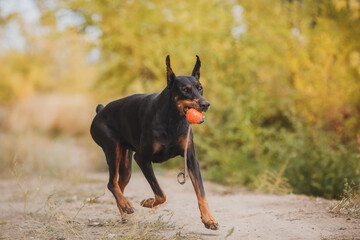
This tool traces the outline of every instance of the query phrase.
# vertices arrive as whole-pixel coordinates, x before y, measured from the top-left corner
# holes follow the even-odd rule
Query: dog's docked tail
[[[98,113],[105,107],[101,104],[98,104],[96,108],[96,113]]]

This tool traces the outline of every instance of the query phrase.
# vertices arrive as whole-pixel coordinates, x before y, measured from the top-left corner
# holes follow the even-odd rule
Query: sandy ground
[[[327,209],[333,202],[319,198],[315,198],[299,195],[289,195],[283,196],[259,194],[240,189],[231,189],[211,183],[205,181],[205,187],[211,211],[221,227],[218,231],[207,230],[201,222],[196,198],[190,180],[184,185],[179,185],[176,180],[176,172],[158,176],[159,182],[168,197],[168,201],[158,208],[151,210],[140,207],[139,203],[145,198],[152,197],[152,192],[144,177],[139,173],[135,173],[126,189],[125,194],[132,202],[136,211],[134,220],[121,225],[132,224],[137,221],[154,222],[161,216],[167,226],[156,230],[160,239],[225,239],[228,234],[228,239],[360,239],[360,220],[344,216],[338,216],[328,213]],[[55,180],[42,180],[34,178],[18,181],[12,179],[0,180],[0,239],[116,239],[121,237],[118,232],[112,233],[116,225],[109,229],[109,222],[115,221],[119,222],[120,217],[112,195],[106,188],[107,173],[87,175],[86,180],[73,181]]]

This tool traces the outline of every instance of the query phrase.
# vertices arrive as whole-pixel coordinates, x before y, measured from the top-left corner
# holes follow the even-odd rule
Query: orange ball
[[[186,117],[188,121],[189,122],[195,124],[197,124],[203,122],[204,118],[203,114],[195,109],[193,108],[189,109],[186,113]]]

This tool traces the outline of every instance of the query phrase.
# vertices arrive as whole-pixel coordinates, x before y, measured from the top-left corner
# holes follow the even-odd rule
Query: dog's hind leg
[[[125,150],[121,151],[121,157],[119,167],[119,178],[118,183],[121,191],[124,195],[125,186],[126,187],[129,182],[131,177],[132,167],[132,156],[133,152],[132,151],[128,149],[123,149]]]
[[[137,154],[135,154],[134,158],[137,163],[142,171],[144,175],[151,187],[154,193],[156,199],[152,198],[144,199],[140,204],[141,206],[149,208],[152,208],[156,206],[165,202],[167,197],[159,185],[154,173],[151,162],[146,162]]]
[[[119,143],[112,135],[112,131],[102,124],[94,121],[91,127],[91,134],[95,142],[100,146],[101,146],[105,154],[107,162],[109,169],[109,181],[107,186],[114,196],[121,215],[122,217],[126,216],[123,214],[130,214],[134,212],[131,202],[123,195],[123,191],[126,184],[122,185],[123,189],[120,188],[119,183],[119,179],[129,179],[129,175],[125,174],[119,178],[119,169],[122,158],[123,160],[126,156],[126,149],[122,148]],[[123,165],[128,161],[124,161]],[[123,173],[123,170],[120,171]]]
[[[123,150],[118,143],[114,144],[111,144],[105,147],[104,150],[106,157],[109,169],[109,177],[108,188],[113,194],[116,200],[117,205],[122,216],[123,217],[125,213],[130,214],[134,212],[131,202],[124,196],[122,192],[118,182],[119,176],[119,168],[121,160],[121,156],[123,155],[124,148]]]

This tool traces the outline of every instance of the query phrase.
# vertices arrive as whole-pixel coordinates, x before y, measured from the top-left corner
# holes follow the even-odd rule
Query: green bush
[[[288,160],[285,171],[284,176],[288,181],[294,193],[300,193],[309,195],[322,196],[328,198],[340,198],[346,177],[359,184],[360,163],[355,140],[347,144],[342,143],[334,133],[325,131],[299,123],[299,118],[294,119],[294,124],[288,120],[281,120],[285,126],[279,127],[280,123],[270,126],[255,125],[246,119],[252,114],[248,112],[242,122],[235,124],[234,128],[230,129],[228,124],[213,125],[209,120],[203,130],[206,134],[199,134],[196,139],[198,157],[203,168],[207,170],[206,175],[209,179],[226,184],[241,184],[253,186],[255,181],[267,171],[279,171]],[[238,115],[233,121],[241,119]]]

